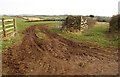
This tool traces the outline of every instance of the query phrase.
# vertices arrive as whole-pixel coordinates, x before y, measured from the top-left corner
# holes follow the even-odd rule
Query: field
[[[33,25],[42,24],[46,25],[45,24],[53,25],[51,24],[55,25],[59,24],[54,21],[48,21],[42,22],[44,21],[38,22],[24,22],[24,20],[20,18],[14,17],[3,17],[6,18],[16,18],[17,26],[17,33],[19,33],[15,36],[17,37],[11,38],[9,40],[1,41],[2,42],[2,46],[0,48],[3,49],[7,48],[8,47],[17,42],[21,42],[19,41],[21,40],[23,36],[22,32],[27,28]]]
[[[24,22],[24,20],[20,18],[16,17],[15,17],[17,21],[17,32],[16,36],[6,40],[2,41],[2,47],[1,45],[3,56],[2,55],[3,61],[3,73],[4,75],[11,74],[17,74],[38,75],[61,75],[59,74],[66,75],[75,75],[73,74],[80,75],[87,75],[85,74],[94,75],[104,75],[108,74],[115,75],[118,73],[118,55],[117,57],[118,49],[118,39],[119,39],[117,34],[109,34],[108,30],[109,26],[109,24],[105,22],[96,22],[98,23],[94,27],[89,29],[83,33],[78,32],[74,33],[68,32],[61,32],[60,26],[61,27],[63,21],[50,21],[30,22]],[[51,18],[48,16],[49,17],[44,16],[46,17],[39,17],[42,18]],[[8,17],[6,18],[10,18],[12,17]],[[60,18],[64,18],[66,17],[62,17]]]

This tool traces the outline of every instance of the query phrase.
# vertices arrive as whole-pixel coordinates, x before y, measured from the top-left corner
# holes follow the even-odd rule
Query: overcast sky
[[[90,14],[102,16],[110,16],[114,15],[118,13],[118,3],[120,0],[0,0],[0,15],[3,14],[18,14],[16,15],[21,14],[26,14],[43,15],[62,15],[66,14],[79,15],[90,15]]]

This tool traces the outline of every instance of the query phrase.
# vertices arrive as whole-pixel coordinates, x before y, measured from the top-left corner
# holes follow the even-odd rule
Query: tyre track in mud
[[[86,44],[73,41],[70,40],[62,37],[57,34],[50,31],[49,31],[45,25],[39,25],[41,26],[36,25],[38,26],[33,26],[27,29],[24,33],[25,35],[21,44],[20,45],[11,47],[4,52],[2,57],[3,59],[3,63],[7,65],[11,69],[9,72],[9,74],[17,74],[38,75],[57,75],[61,74],[66,75],[83,75],[88,74],[92,75],[105,74],[113,74],[113,75],[118,73],[118,62],[117,51],[116,49],[108,52],[103,49],[93,46]],[[44,39],[39,39],[36,35],[36,28],[40,30],[39,31],[45,34],[46,38]]]

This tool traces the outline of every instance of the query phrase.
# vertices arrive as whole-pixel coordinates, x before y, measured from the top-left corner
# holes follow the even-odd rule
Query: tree
[[[92,15],[88,16],[91,17],[92,17],[92,18],[96,16]]]

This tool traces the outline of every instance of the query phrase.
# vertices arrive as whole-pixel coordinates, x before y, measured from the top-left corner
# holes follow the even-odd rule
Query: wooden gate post
[[[4,18],[2,18],[2,22],[3,32],[3,36],[6,37],[5,27]]]
[[[14,30],[16,33],[16,19],[13,19]]]

